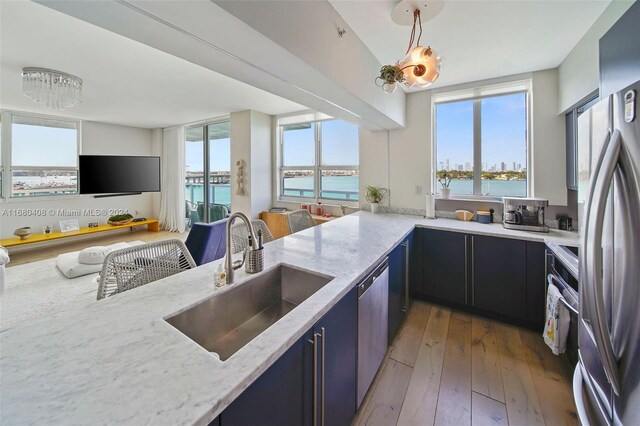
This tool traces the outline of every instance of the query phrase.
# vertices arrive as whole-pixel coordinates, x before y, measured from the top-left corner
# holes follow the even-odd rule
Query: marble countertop
[[[236,284],[219,289],[213,286],[213,274],[221,260],[46,319],[0,333],[0,371],[0,422],[4,425],[32,423],[61,424],[101,423],[108,424],[207,424],[271,365],[416,226],[494,236],[577,245],[577,236],[561,231],[539,234],[504,229],[500,224],[487,225],[444,219],[429,220],[413,216],[359,212],[286,237],[265,245],[265,270],[282,263],[336,277],[332,281],[224,362],[218,359],[163,320],[207,298],[244,284],[249,276],[242,269],[236,272]]]

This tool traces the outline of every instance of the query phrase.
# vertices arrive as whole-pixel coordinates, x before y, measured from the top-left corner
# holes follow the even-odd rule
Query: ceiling
[[[155,49],[33,2],[22,0],[2,3],[0,10],[0,107],[8,109],[148,128],[157,128],[203,120],[249,109],[273,115],[303,110],[303,106]],[[84,80],[83,104],[63,111],[48,110],[22,95],[21,69],[26,66],[50,68],[78,76]]]
[[[440,78],[430,89],[503,76],[557,67],[602,13],[611,0],[546,0],[528,1],[506,0],[491,1],[481,0],[445,0],[441,13],[423,24],[422,45],[431,45],[444,60]],[[381,63],[392,64],[403,58],[408,44],[411,28],[395,24],[391,18],[391,11],[398,2],[394,0],[373,0],[365,1],[343,0],[329,0],[333,6]]]

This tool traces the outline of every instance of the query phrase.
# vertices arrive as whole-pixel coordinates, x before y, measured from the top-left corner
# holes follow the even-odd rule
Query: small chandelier
[[[23,94],[40,104],[49,109],[62,110],[72,107],[82,102],[82,93],[83,81],[78,77],[58,71],[41,68],[27,67],[22,69],[23,89]]]
[[[421,10],[417,8],[413,10],[413,24],[409,44],[404,59],[398,62],[394,65],[384,65],[380,71],[380,75],[376,79],[376,84],[383,89],[385,93],[393,93],[397,87],[397,83],[402,83],[409,87],[418,87],[422,88],[430,85],[438,79],[440,70],[442,65],[442,59],[435,54],[430,46],[420,46],[420,40],[422,33]],[[419,32],[416,40],[416,26],[418,26]],[[414,47],[414,39],[416,43]]]

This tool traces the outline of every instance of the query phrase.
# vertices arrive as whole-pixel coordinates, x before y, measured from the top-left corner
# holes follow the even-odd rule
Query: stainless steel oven
[[[563,262],[561,258],[574,257],[577,262],[577,248],[553,245],[549,245],[546,250],[547,258],[547,284],[551,284],[555,285],[564,297],[563,303],[570,313],[571,320],[566,347],[566,354],[570,361],[575,365],[578,361],[578,332],[579,310],[579,286],[578,277],[574,275],[572,269]],[[558,250],[563,250],[563,253],[559,253]]]

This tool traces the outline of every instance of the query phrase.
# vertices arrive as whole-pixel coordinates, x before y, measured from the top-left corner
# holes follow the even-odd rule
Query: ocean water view
[[[321,197],[330,199],[356,201],[359,199],[359,175],[342,176],[325,176],[321,177]],[[283,195],[288,196],[292,196],[313,198],[314,176],[297,176],[295,177],[288,177],[284,179]]]
[[[230,206],[231,202],[231,189],[229,184],[222,184],[218,185],[214,185],[210,186],[209,202],[213,204],[221,204]],[[203,184],[194,183],[190,183],[185,185],[186,191],[185,196],[186,200],[196,204],[204,201],[204,195]]]
[[[527,193],[526,180],[494,180],[482,180],[482,195],[487,196],[493,196],[500,197],[504,196],[511,197],[526,197]],[[473,195],[473,180],[469,179],[452,179],[449,187],[453,198],[456,194],[461,195]],[[437,184],[438,193],[440,193],[441,185]]]

